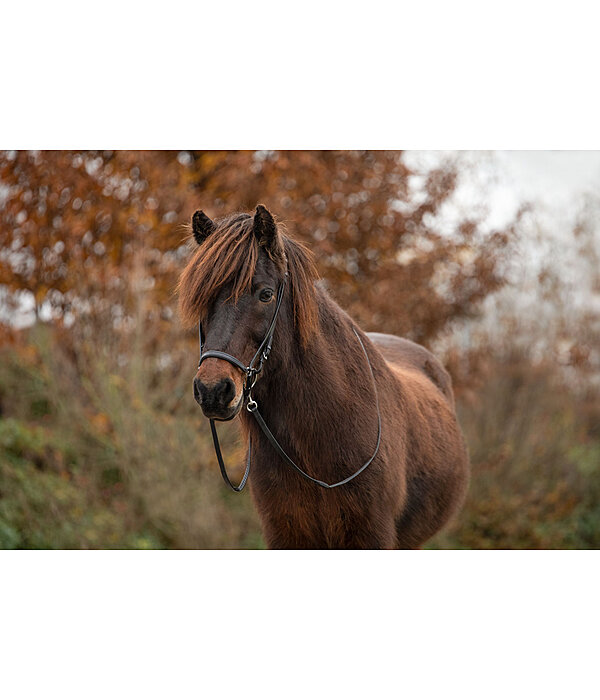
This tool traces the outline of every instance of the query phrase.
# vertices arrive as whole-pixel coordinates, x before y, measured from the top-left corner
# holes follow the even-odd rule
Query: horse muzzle
[[[237,392],[235,383],[231,378],[226,377],[210,384],[205,383],[196,376],[193,383],[193,388],[194,398],[201,408],[205,416],[208,418],[219,420],[229,420],[236,416],[242,406],[243,400],[243,392]]]

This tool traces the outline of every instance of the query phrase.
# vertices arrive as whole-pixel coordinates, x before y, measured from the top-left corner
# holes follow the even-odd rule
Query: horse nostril
[[[200,405],[202,404],[202,398],[200,388],[200,383],[198,379],[194,379],[193,384],[193,392],[195,401]]]
[[[215,396],[221,405],[227,406],[234,397],[235,395],[235,388],[234,383],[229,377],[220,381],[215,388]]]

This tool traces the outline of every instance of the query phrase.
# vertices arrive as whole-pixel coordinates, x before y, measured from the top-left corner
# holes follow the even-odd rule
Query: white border
[[[600,148],[597,76],[599,47],[592,3],[573,0],[569,3],[505,0],[501,3],[469,0],[407,2],[336,0],[290,4],[269,0],[189,3],[173,0],[169,3],[108,1],[89,9],[77,2],[13,3],[1,9],[2,40],[0,46],[3,104],[0,113],[1,148],[244,148],[581,149]]]
[[[600,148],[597,90],[598,38],[592,3],[520,2],[321,2],[187,3],[175,2],[23,3],[2,7],[0,145],[4,148],[487,148]],[[512,553],[417,552],[403,553],[19,552],[0,555],[2,690],[7,698],[122,698],[252,697],[559,698],[597,696],[596,660],[598,555],[594,552]]]
[[[178,698],[366,698],[532,698],[597,697],[597,634],[600,618],[597,602],[598,560],[596,552],[426,552],[338,552],[136,552],[16,552],[3,554],[1,654],[4,698]]]

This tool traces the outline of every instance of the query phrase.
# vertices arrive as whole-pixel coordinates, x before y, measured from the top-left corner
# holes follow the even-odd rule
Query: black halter
[[[263,368],[264,363],[268,359],[271,349],[274,332],[283,297],[284,292],[288,277],[288,272],[286,271],[284,278],[278,289],[275,310],[269,327],[260,345],[248,366],[245,366],[240,360],[229,354],[222,351],[215,350],[203,351],[203,338],[201,321],[199,324],[199,335],[200,355],[198,369],[205,359],[212,358],[222,359],[239,368],[245,373],[244,386],[244,401],[250,396],[250,392]]]
[[[248,366],[244,365],[239,359],[225,352],[216,350],[203,351],[203,337],[201,324],[199,321],[199,332],[200,356],[198,369],[205,359],[212,358],[222,359],[237,367],[245,374],[243,392],[243,401],[247,403],[246,408],[253,415],[261,429],[271,444],[286,463],[306,479],[324,488],[331,489],[345,484],[351,481],[366,469],[374,460],[379,450],[381,439],[381,419],[379,407],[377,388],[371,364],[363,343],[357,332],[353,329],[366,358],[373,384],[378,422],[378,432],[376,444],[373,454],[359,469],[350,476],[338,482],[330,484],[315,478],[303,471],[287,454],[269,429],[258,409],[258,403],[251,397],[251,392],[264,365],[270,354],[276,323],[280,309],[288,276],[287,270],[284,278],[278,289],[275,310],[270,324],[264,338]],[[241,492],[247,481],[251,464],[251,439],[249,443],[247,462],[243,477],[239,485],[235,486],[229,479],[223,459],[215,423],[215,419],[210,419],[211,432],[217,458],[222,476],[226,484],[237,492]]]

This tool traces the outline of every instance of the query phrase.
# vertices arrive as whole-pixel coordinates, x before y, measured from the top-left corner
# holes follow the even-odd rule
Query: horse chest
[[[358,535],[368,526],[369,514],[367,510],[357,497],[355,489],[344,491],[324,491],[313,485],[299,481],[297,475],[291,474],[276,479],[276,486],[269,478],[270,486],[266,485],[265,480],[255,479],[251,486],[253,498],[263,525],[263,530],[268,546],[288,548],[346,548],[355,546]]]

